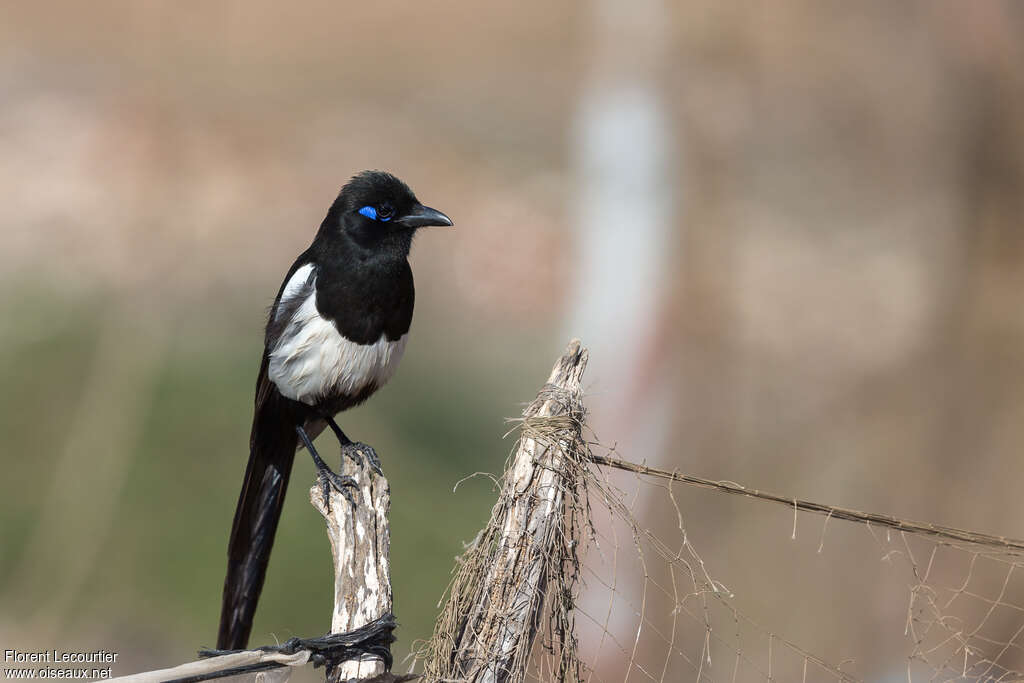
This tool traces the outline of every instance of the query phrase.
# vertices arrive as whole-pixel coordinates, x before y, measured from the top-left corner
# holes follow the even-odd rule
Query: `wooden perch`
[[[571,590],[576,559],[568,524],[578,501],[582,443],[581,428],[583,416],[581,381],[588,354],[575,339],[553,368],[547,383],[523,414],[521,439],[505,476],[503,487],[489,522],[461,560],[459,570],[450,587],[450,594],[426,653],[424,680],[457,680],[472,683],[501,683],[524,681],[536,635],[546,613],[553,639],[564,639],[551,650],[559,652],[555,666],[560,680],[575,680],[578,670],[574,649],[571,619]],[[556,586],[560,592],[555,601],[546,592]]]
[[[316,483],[310,490],[310,502],[324,516],[331,545],[334,565],[334,602],[331,626],[331,633],[349,632],[392,612],[392,595],[389,558],[390,536],[388,517],[390,502],[390,488],[387,480],[369,467],[364,458],[358,463],[343,457],[340,474],[354,477],[360,486],[348,490],[357,503],[354,507],[339,491],[330,488],[328,500],[324,500],[322,487]],[[361,659],[342,663],[327,672],[328,683],[373,677],[384,673],[388,663],[381,657],[364,655]]]

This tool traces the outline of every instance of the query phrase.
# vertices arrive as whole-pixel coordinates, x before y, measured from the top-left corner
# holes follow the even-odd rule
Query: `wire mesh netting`
[[[584,562],[582,598],[577,606],[580,645],[588,680],[603,681],[725,680],[732,681],[785,680],[964,680],[997,681],[1024,680],[1021,634],[1024,629],[1024,579],[1019,542],[953,529],[936,532],[941,527],[846,510],[838,522],[836,514],[820,510],[812,531],[818,555],[830,544],[860,543],[871,550],[861,554],[864,563],[882,563],[885,576],[897,587],[906,586],[901,620],[882,624],[879,638],[901,644],[899,655],[882,662],[875,651],[846,652],[841,660],[812,651],[769,623],[760,623],[738,608],[735,593],[743,588],[722,584],[691,542],[676,499],[682,485],[661,474],[643,473],[612,483],[606,469],[587,473],[593,535]],[[653,534],[650,514],[664,515],[667,508],[674,517],[675,531],[670,537]],[[780,552],[792,552],[781,544],[796,539],[801,516],[807,522],[802,501],[792,502],[793,527],[788,535],[780,533]],[[863,595],[863,609],[870,609],[871,595]],[[796,553],[794,563],[811,560]],[[819,627],[828,630],[827,619]]]
[[[564,455],[560,490],[564,501],[544,575],[546,594],[533,626],[538,636],[521,672],[491,672],[490,680],[580,680],[604,683],[688,680],[705,681],[1024,680],[1024,577],[1021,541],[798,500],[747,489],[735,483],[704,480],[629,463],[584,434],[583,412],[570,413],[576,423],[567,428],[565,417],[523,420],[521,437]],[[859,562],[882,566],[881,579],[902,602],[888,606],[894,617],[878,624],[875,639],[888,645],[883,649],[815,648],[821,639],[787,635],[785,628],[753,616],[741,586],[726,586],[702,558],[687,529],[700,522],[684,518],[678,503],[681,491],[693,486],[754,498],[752,514],[769,502],[792,518],[792,530],[779,531],[778,548],[797,564],[828,555],[828,545],[857,546]],[[507,506],[498,501],[490,521],[459,562],[444,614],[432,641],[419,654],[429,660],[431,652],[450,652],[466,642],[465,621],[459,624],[457,603],[496,593],[486,583],[499,548]],[[866,595],[845,596],[867,610],[874,599],[869,585]],[[813,543],[786,548],[799,536],[814,535]],[[822,632],[828,632],[830,615],[818,624]],[[428,678],[445,673],[427,666]]]

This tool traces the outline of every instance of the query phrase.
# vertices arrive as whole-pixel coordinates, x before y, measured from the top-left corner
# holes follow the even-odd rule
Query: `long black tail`
[[[236,510],[228,548],[228,564],[224,587],[217,649],[243,649],[247,646],[256,607],[263,585],[267,566],[283,504],[298,441],[295,429],[295,418],[288,402],[267,379],[265,358],[257,385],[255,412],[250,440],[250,456]]]

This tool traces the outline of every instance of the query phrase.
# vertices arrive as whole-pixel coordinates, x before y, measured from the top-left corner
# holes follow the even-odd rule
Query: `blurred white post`
[[[660,92],[670,16],[664,0],[602,0],[587,6],[593,8],[588,61],[592,67],[575,117],[572,155],[577,185],[569,194],[579,260],[567,334],[589,340],[594,385],[588,388],[591,425],[599,438],[617,441],[624,456],[659,464],[673,416],[672,387],[665,369],[667,353],[676,344],[660,337],[670,333],[668,299],[679,273],[677,221],[681,182],[671,121]],[[618,589],[626,601],[607,617],[610,631],[619,633],[636,619],[626,602],[637,602],[639,587],[623,582]],[[592,614],[607,608],[607,598],[586,590],[581,597],[582,608]],[[583,635],[584,658],[602,669],[602,653],[586,650],[597,641]]]
[[[577,187],[569,194],[580,264],[572,298],[569,334],[590,340],[596,381],[592,421],[596,428],[646,457],[660,453],[669,418],[666,382],[657,381],[663,374],[649,369],[663,360],[656,355],[667,346],[657,336],[665,334],[666,298],[679,271],[676,227],[680,192],[676,144],[658,84],[666,48],[669,14],[663,0],[602,0],[593,4],[589,82],[583,92],[574,126],[573,153]]]

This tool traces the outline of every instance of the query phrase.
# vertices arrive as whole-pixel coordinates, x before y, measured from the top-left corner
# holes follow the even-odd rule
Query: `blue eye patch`
[[[358,210],[358,213],[373,220],[378,220],[385,222],[391,220],[392,216],[378,218],[377,210],[372,206],[367,205]]]

